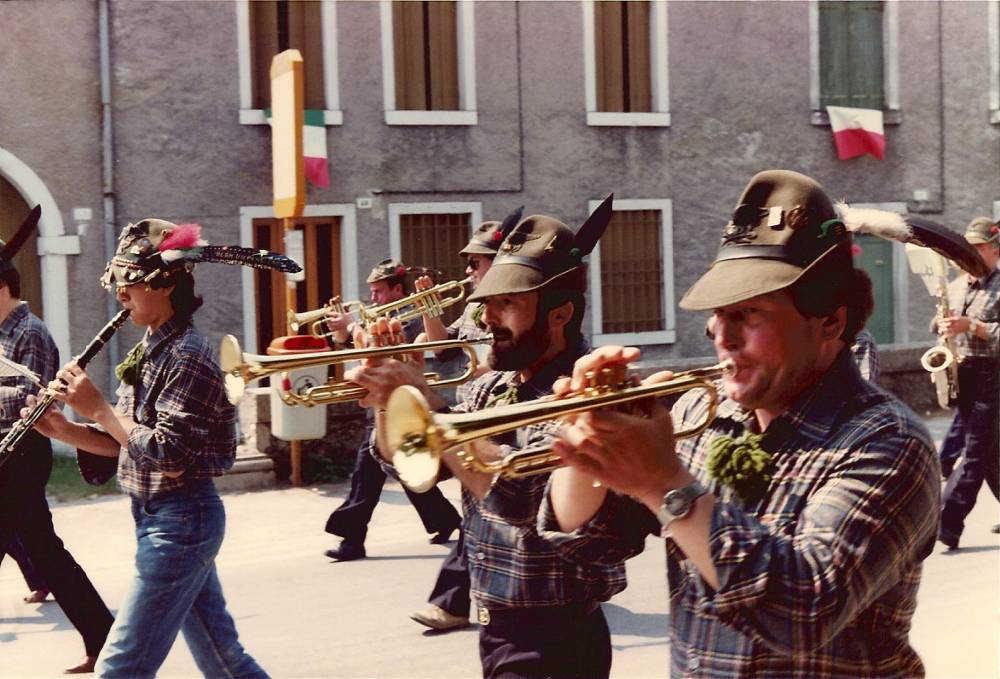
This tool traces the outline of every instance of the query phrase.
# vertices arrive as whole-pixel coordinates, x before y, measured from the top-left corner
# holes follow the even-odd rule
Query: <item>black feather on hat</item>
[[[24,244],[34,232],[40,219],[41,211],[40,205],[36,205],[29,213],[15,232],[11,239],[6,244],[0,239],[0,273],[14,268],[13,259]]]

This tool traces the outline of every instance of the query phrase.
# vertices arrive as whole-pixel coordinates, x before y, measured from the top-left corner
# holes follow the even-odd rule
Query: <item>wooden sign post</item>
[[[291,49],[280,53],[273,58],[270,69],[273,189],[273,205],[275,216],[282,219],[285,236],[294,229],[294,218],[302,215],[305,203],[305,183],[303,153],[303,60],[299,50]],[[301,441],[293,440],[290,444],[291,481],[294,486],[302,485]],[[296,304],[296,283],[286,280],[286,306],[289,311],[294,312]]]

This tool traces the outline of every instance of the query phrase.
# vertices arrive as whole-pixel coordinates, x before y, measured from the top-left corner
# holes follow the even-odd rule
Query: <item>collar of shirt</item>
[[[27,302],[22,301],[14,307],[5,319],[0,324],[0,333],[7,336],[12,335],[20,324],[26,317],[29,311]]]
[[[182,318],[175,314],[169,320],[164,323],[154,331],[147,330],[146,334],[143,339],[144,351],[144,356],[145,360],[151,359],[165,344],[167,340],[184,329],[190,322],[190,318]]]
[[[818,381],[803,392],[789,409],[774,419],[768,427],[768,432],[778,432],[782,430],[794,430],[800,436],[819,442],[825,441],[840,419],[840,415],[845,403],[843,394],[858,394],[863,381],[851,357],[849,349],[845,347],[834,361],[829,369]],[[726,398],[717,408],[717,417],[730,419],[743,425],[747,429],[757,432],[757,422],[752,410],[748,411],[731,399]]]

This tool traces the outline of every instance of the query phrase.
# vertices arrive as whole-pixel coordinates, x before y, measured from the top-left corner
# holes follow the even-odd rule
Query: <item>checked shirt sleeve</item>
[[[208,437],[212,415],[218,411],[216,405],[221,397],[222,386],[218,373],[197,354],[179,351],[165,371],[167,378],[155,401],[156,421],[154,426],[137,424],[129,434],[127,452],[141,466],[164,472],[183,472],[200,452],[203,443]]]
[[[720,620],[757,638],[782,653],[809,653],[825,645],[880,597],[899,584],[932,547],[937,528],[939,493],[933,450],[921,436],[897,432],[882,432],[832,454],[839,460],[817,489],[808,493],[798,519],[766,526],[734,503],[716,501],[711,524],[710,550],[720,583],[718,591],[705,593]]]
[[[58,355],[55,347],[42,327],[27,324],[23,332],[14,337],[14,344],[10,351],[5,346],[5,357],[28,368],[38,375],[44,386],[54,378],[57,370]],[[11,376],[0,378],[0,421],[11,422],[18,420],[26,397],[39,391],[39,387],[27,378]]]

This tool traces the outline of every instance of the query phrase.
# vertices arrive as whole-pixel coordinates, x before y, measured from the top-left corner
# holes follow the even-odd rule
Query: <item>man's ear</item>
[[[835,340],[840,339],[846,326],[846,322],[847,306],[840,306],[831,314],[823,318],[821,330],[823,340]]]
[[[574,306],[572,301],[568,301],[563,304],[548,311],[548,324],[550,329],[561,328],[565,326],[572,317],[574,310]]]

